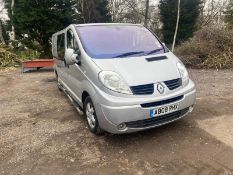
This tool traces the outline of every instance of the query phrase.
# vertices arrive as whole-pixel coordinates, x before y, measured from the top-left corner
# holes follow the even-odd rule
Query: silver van
[[[55,72],[59,89],[64,91],[73,103],[78,111],[85,116],[90,131],[96,134],[106,131],[112,133],[128,133],[152,128],[166,124],[182,118],[192,111],[196,98],[196,89],[192,80],[190,80],[187,70],[180,60],[170,51],[166,47],[158,38],[158,37],[146,28],[141,25],[129,24],[113,24],[89,24],[71,25],[52,36],[52,50],[55,60]]]

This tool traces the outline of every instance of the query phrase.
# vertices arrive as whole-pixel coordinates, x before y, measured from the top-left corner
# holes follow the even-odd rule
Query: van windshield
[[[149,30],[142,26],[126,25],[115,25],[105,26],[83,26],[75,27],[81,40],[83,46],[87,54],[94,59],[115,58],[129,57],[154,54],[165,53],[164,48],[158,40]]]

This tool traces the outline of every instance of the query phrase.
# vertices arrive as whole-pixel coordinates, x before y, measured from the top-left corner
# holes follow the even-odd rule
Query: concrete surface
[[[68,175],[75,174],[175,174],[233,174],[233,71],[229,70],[224,71],[202,70],[190,70],[190,75],[197,85],[198,93],[197,103],[192,114],[185,118],[179,121],[168,125],[143,132],[125,135],[111,135],[106,133],[102,136],[96,136],[90,133],[87,128],[83,117],[79,116],[65,95],[57,90],[53,72],[44,71],[21,74],[19,70],[14,70],[0,74],[0,174],[18,174],[39,175],[43,174],[56,175],[64,174]]]

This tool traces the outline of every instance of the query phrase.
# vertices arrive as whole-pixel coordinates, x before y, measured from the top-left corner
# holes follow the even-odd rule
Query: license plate
[[[151,109],[150,112],[150,118],[153,118],[158,116],[167,114],[173,112],[177,111],[179,108],[179,104],[173,104],[171,105],[165,106],[154,109]]]

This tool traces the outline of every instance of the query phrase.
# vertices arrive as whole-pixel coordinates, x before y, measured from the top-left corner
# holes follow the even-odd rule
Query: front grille
[[[165,124],[171,121],[178,119],[189,111],[189,108],[185,108],[185,109],[171,113],[161,116],[160,116],[153,118],[143,120],[128,122],[127,121],[126,126],[129,128],[142,128],[147,127],[160,125]]]
[[[180,95],[182,96],[175,97],[173,98],[160,101],[154,102],[149,103],[141,104],[141,107],[146,108],[159,106],[175,102],[180,100],[183,99],[184,95]]]
[[[147,85],[132,86],[130,87],[134,95],[146,95],[153,94],[154,92],[154,84],[145,84]]]
[[[172,90],[173,90],[181,86],[182,86],[182,79],[180,78],[171,80],[167,81],[164,81],[164,82],[169,89]]]

